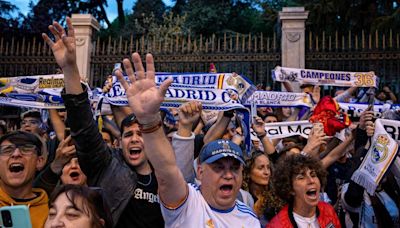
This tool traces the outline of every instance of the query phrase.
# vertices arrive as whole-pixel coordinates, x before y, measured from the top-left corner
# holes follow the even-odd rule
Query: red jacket
[[[317,206],[317,216],[318,222],[321,228],[329,227],[330,228],[341,228],[341,225],[336,213],[334,209],[330,204],[323,202],[319,202]],[[292,213],[291,211],[291,218],[293,219],[290,219],[289,214],[289,205],[286,205],[266,226],[266,228],[293,228],[298,226],[292,224],[295,223]]]

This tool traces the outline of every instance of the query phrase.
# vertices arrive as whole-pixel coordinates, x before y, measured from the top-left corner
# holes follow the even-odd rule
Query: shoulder
[[[336,227],[340,227],[340,222],[337,215],[335,210],[334,209],[330,204],[323,202],[319,202],[318,204],[318,208],[320,212],[320,214],[318,218],[320,225],[325,226],[329,225],[330,224],[335,226]]]
[[[241,213],[245,214],[254,218],[258,220],[258,217],[257,216],[249,206],[242,202],[238,200],[236,200],[236,204],[237,210]]]
[[[267,227],[290,227],[290,220],[288,214],[288,205],[286,205],[280,210],[278,214],[273,217],[271,221],[267,224]],[[285,223],[288,226],[284,226]]]

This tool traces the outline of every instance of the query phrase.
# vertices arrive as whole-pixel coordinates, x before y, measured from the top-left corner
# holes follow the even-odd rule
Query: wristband
[[[154,132],[159,129],[162,125],[161,117],[159,115],[157,119],[157,120],[154,121],[146,124],[141,124],[139,121],[139,129],[141,132],[142,133],[146,134]]]

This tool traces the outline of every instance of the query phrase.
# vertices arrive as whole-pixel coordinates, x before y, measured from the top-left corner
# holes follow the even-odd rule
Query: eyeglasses
[[[22,122],[21,120],[21,125],[25,125],[29,123],[30,124],[34,125],[38,125],[39,123],[39,121],[37,120],[23,120]]]
[[[37,151],[37,146],[32,144],[28,144],[16,145],[12,144],[10,145],[6,145],[0,146],[0,156],[8,156],[12,155],[17,148],[18,148],[22,155],[30,155],[35,152]]]

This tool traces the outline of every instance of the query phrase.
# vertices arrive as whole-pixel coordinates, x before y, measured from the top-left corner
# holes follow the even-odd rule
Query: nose
[[[138,134],[134,133],[131,137],[131,139],[130,139],[132,143],[135,143],[140,141],[139,138],[140,140],[140,136]]]
[[[308,184],[312,184],[315,183],[315,177],[311,176],[312,175],[307,175],[306,178],[307,178],[307,182]]]
[[[233,179],[234,175],[233,171],[231,169],[227,168],[226,168],[223,174],[224,174],[223,177],[225,179],[229,179],[227,180],[232,179]]]
[[[77,158],[73,158],[71,161],[71,168],[78,168],[79,167],[79,163]]]
[[[52,220],[50,226],[52,228],[56,228],[65,227],[64,223],[60,217],[60,215],[58,215],[53,219]]]
[[[19,148],[18,147],[12,152],[11,157],[21,157],[22,155],[22,154]]]

